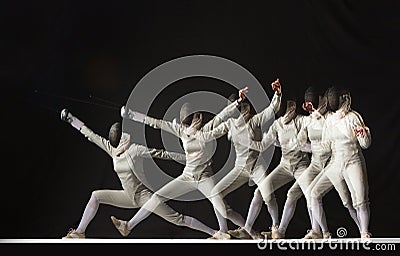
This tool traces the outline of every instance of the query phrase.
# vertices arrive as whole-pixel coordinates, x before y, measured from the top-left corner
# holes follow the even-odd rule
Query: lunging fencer
[[[365,124],[361,115],[357,112],[351,109],[351,100],[350,93],[339,94],[337,88],[332,87],[327,90],[328,107],[334,112],[326,118],[325,127],[323,131],[321,145],[324,150],[331,152],[331,158],[328,164],[323,171],[323,177],[317,180],[317,182],[311,186],[312,211],[323,230],[328,230],[323,214],[322,198],[333,186],[339,194],[345,207],[349,208],[353,218],[359,226],[361,238],[369,239],[372,236],[368,229],[370,214],[368,192],[368,182],[367,178],[366,163],[362,151],[370,146],[371,142],[371,135],[370,130]],[[350,190],[351,201],[347,199],[347,191],[343,188]],[[356,210],[357,216],[351,210],[351,203]],[[347,185],[344,188],[343,184]]]
[[[197,135],[211,130],[236,112],[238,104],[245,99],[247,87],[239,91],[239,99],[226,107],[210,121],[203,125],[202,114],[194,110],[189,103],[185,103],[182,107],[180,113],[180,123],[166,121],[153,118],[129,109],[121,109],[124,112],[123,117],[128,118],[134,121],[143,123],[157,129],[161,129],[170,133],[176,136],[181,140],[186,157],[186,164],[181,175],[176,178],[165,185],[155,193],[147,203],[143,205],[139,211],[128,221],[119,220],[113,217],[113,223],[123,236],[128,235],[135,226],[150,215],[159,204],[168,200],[177,198],[194,190],[199,190],[212,203],[219,225],[219,231],[212,236],[211,239],[230,239],[230,235],[226,233],[228,229],[220,219],[228,218],[236,224],[240,226],[244,225],[244,218],[226,206],[220,194],[212,194],[211,192],[215,184],[212,177],[211,160],[213,152],[212,147],[213,143],[199,139]]]
[[[131,143],[130,134],[123,132],[121,125],[118,121],[112,125],[109,131],[109,138],[106,139],[96,134],[81,121],[66,109],[61,112],[61,119],[70,124],[79,131],[91,142],[95,144],[103,150],[112,158],[113,162],[114,170],[118,176],[122,186],[122,190],[99,190],[93,191],[85,208],[78,227],[70,230],[64,238],[85,238],[85,232],[87,227],[96,214],[100,204],[105,204],[123,208],[133,209],[142,207],[151,198],[153,194],[135,175],[135,173],[143,173],[143,158],[158,158],[162,159],[184,161],[186,155],[178,153],[165,151],[160,149],[148,148],[142,145]],[[204,232],[210,235],[214,235],[217,231],[207,226],[198,220],[190,216],[184,215],[175,211],[165,203],[161,203],[154,209],[154,213],[175,225],[184,226]]]

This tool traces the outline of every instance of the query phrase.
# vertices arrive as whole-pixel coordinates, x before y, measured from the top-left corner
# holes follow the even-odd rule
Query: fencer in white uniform
[[[324,174],[324,169],[328,163],[330,158],[330,151],[324,150],[321,145],[323,128],[325,128],[325,119],[332,113],[329,109],[327,96],[327,92],[320,96],[318,109],[315,110],[312,103],[305,101],[303,108],[311,112],[310,121],[306,127],[298,135],[299,144],[302,145],[306,144],[307,140],[311,142],[310,149],[312,156],[310,165],[300,178],[298,180],[300,184],[303,184],[303,187],[308,186],[307,190],[304,191],[307,203],[308,210],[312,212],[311,191],[313,186],[321,179],[320,183],[324,183],[326,187],[334,187],[329,180]],[[320,221],[316,220],[316,215],[312,213],[312,228],[306,233],[305,239],[331,238],[331,233],[326,229],[326,225],[324,225],[320,228],[319,222],[326,223],[326,218],[322,207],[317,214],[321,220]],[[340,183],[335,184],[342,192],[339,194],[348,209],[351,216],[359,228],[359,223],[355,209],[352,207],[350,193],[345,182]]]
[[[181,161],[185,161],[185,155],[178,153],[165,151],[160,149],[148,148],[138,144],[131,143],[130,135],[122,131],[119,121],[111,126],[108,140],[96,134],[81,121],[66,109],[61,112],[61,119],[69,123],[78,130],[90,141],[102,149],[112,158],[113,162],[114,170],[118,176],[122,186],[122,190],[99,190],[93,191],[84,211],[78,227],[70,230],[64,238],[85,238],[85,232],[87,227],[96,214],[100,204],[112,205],[117,207],[133,209],[142,207],[151,197],[154,194],[135,176],[135,172],[143,173],[143,158],[156,158]],[[154,211],[155,214],[176,225],[189,227],[206,233],[213,236],[217,231],[211,228],[194,218],[177,212],[163,202]]]
[[[324,223],[323,213],[322,198],[333,186],[339,194],[345,207],[349,208],[350,201],[346,194],[348,189],[350,192],[352,204],[356,211],[357,217],[352,214],[353,219],[359,222],[360,234],[361,238],[370,238],[371,236],[368,229],[370,216],[368,192],[368,184],[366,168],[366,163],[362,151],[370,146],[371,142],[371,135],[370,130],[365,124],[361,115],[357,112],[351,109],[351,98],[349,92],[340,96],[336,88],[330,87],[327,93],[328,105],[331,110],[335,112],[327,117],[323,131],[321,144],[323,150],[330,151],[331,155],[331,159],[323,171],[323,177],[310,186],[311,190],[312,210],[314,215],[322,228],[328,230],[325,220]]]
[[[242,141],[241,143],[261,152],[267,148],[275,144],[279,145],[282,153],[280,162],[271,173],[258,184],[258,191],[255,193],[260,193],[263,198],[269,198],[278,189],[289,182],[298,179],[308,166],[310,161],[307,153],[301,150],[297,140],[297,135],[307,124],[309,116],[298,115],[296,112],[296,102],[288,99],[285,114],[273,122],[267,133],[264,134],[261,142],[257,141]],[[281,223],[285,225],[278,224],[272,225],[271,232],[262,232],[262,234],[275,239],[284,238],[288,221],[292,217],[297,199],[303,194],[301,187],[296,182],[288,192]],[[254,218],[248,221],[254,223]],[[289,205],[290,202],[294,202],[294,205]],[[255,199],[251,202],[256,204]],[[255,197],[259,197],[259,195],[255,194]]]
[[[309,119],[297,135],[298,144],[302,151],[307,152],[312,152],[311,163],[303,173],[297,179],[291,190],[295,190],[298,189],[298,184],[302,185],[300,187],[305,195],[307,202],[308,211],[310,216],[312,216],[311,209],[310,197],[307,189],[312,181],[324,167],[330,155],[323,154],[319,149],[319,145],[322,135],[322,130],[325,120],[324,115],[326,112],[326,100],[323,102],[324,97],[319,97],[318,93],[310,86],[306,91],[304,97],[305,102],[302,105],[304,110],[310,113]],[[246,221],[250,228],[253,226],[262,206],[262,197],[259,189],[257,189],[251,202],[249,208],[249,212]],[[286,229],[294,213],[296,202],[299,198],[288,198],[285,204],[282,220],[280,225]],[[313,107],[318,105],[317,111]],[[272,234],[269,232],[264,232],[268,235]],[[322,114],[316,115],[316,111]],[[276,146],[280,146],[277,142]],[[298,196],[302,196],[299,192]],[[309,238],[307,234],[305,238]],[[290,191],[289,194],[293,194]]]
[[[311,229],[308,230],[304,238],[309,239],[324,238],[326,239],[331,237],[330,232],[321,232],[318,222],[314,221],[314,217],[312,213],[310,190],[310,185],[321,172],[328,162],[330,158],[330,154],[328,152],[321,150],[321,145],[322,133],[325,123],[326,115],[328,114],[327,99],[323,96],[319,96],[317,92],[310,86],[305,93],[305,101],[302,106],[304,110],[309,112],[309,119],[306,125],[300,131],[297,137],[298,143],[300,147],[311,153],[311,160],[310,164],[300,177],[297,179],[296,183],[298,183],[302,190],[306,200],[307,209],[311,218]],[[295,206],[295,202],[288,202],[289,207]],[[318,99],[318,105],[317,109],[313,108],[316,104]],[[289,223],[281,223],[281,225],[285,226]]]
[[[211,140],[222,136],[227,133],[234,146],[236,156],[234,168],[217,183],[213,189],[212,194],[220,194],[224,197],[237,189],[246,183],[250,181],[257,185],[266,177],[268,173],[266,164],[261,160],[260,153],[238,142],[247,139],[259,141],[261,140],[263,126],[275,119],[275,113],[279,110],[281,101],[281,85],[278,79],[270,85],[275,92],[270,104],[261,112],[255,115],[251,114],[249,103],[241,104],[241,112],[238,118],[230,118],[211,131],[198,134],[200,140]],[[250,227],[247,222],[243,226],[239,226],[237,229],[228,231],[233,237],[244,239],[258,239],[262,237]],[[264,198],[269,212],[274,223],[278,221],[278,208],[274,194],[270,194],[268,198]],[[225,219],[220,221],[227,225]],[[251,209],[257,212],[257,209]]]
[[[177,198],[194,190],[199,190],[213,205],[219,224],[219,231],[210,238],[215,239],[230,239],[230,235],[226,233],[229,227],[219,220],[226,218],[230,218],[236,225],[244,225],[244,218],[226,206],[220,194],[212,194],[211,192],[215,184],[212,175],[211,164],[213,152],[212,143],[198,138],[200,137],[197,135],[211,130],[232,115],[234,115],[238,105],[245,97],[247,87],[239,91],[239,99],[228,106],[203,126],[201,113],[191,109],[190,104],[184,104],[181,109],[180,118],[180,123],[177,123],[156,119],[128,109],[123,110],[124,116],[134,121],[141,122],[154,128],[166,131],[178,137],[182,142],[186,157],[186,164],[182,174],[159,189],[151,198],[129,221],[125,221],[114,218],[113,223],[123,236],[129,234],[134,227],[150,215],[159,204],[168,200]]]

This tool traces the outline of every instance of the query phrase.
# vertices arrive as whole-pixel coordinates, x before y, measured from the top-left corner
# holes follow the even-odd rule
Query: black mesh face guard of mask
[[[251,107],[250,103],[246,100],[247,101],[244,101],[239,104],[240,106],[240,115],[244,120],[246,123],[253,115],[251,111]]]
[[[319,96],[319,101],[317,110],[321,115],[325,115],[328,111],[328,106],[327,99],[326,95],[322,95],[324,96]]]
[[[203,116],[201,112],[196,112],[192,114],[194,115],[193,116],[190,126],[196,129],[197,130],[199,130],[202,126],[202,124]]]
[[[237,94],[232,94],[228,97],[227,101],[227,105],[229,105],[238,99],[238,98]]]
[[[339,108],[339,93],[336,87],[329,87],[326,93],[327,97],[328,108],[329,110],[334,112],[338,110]]]
[[[318,94],[314,89],[313,87],[308,87],[306,91],[305,92],[304,97],[304,101],[307,102],[311,102],[314,108],[316,108],[318,103]]]
[[[122,135],[122,131],[120,122],[116,122],[110,127],[109,134],[109,140],[112,147],[117,148],[119,144]]]
[[[227,102],[227,106],[231,104],[236,101],[237,101],[238,97],[237,94],[232,94],[228,97]],[[237,109],[237,113],[236,113],[231,117],[233,117],[237,118],[237,114],[239,113],[241,108],[241,104],[238,104],[236,108]]]
[[[180,122],[185,125],[189,127],[192,122],[193,116],[193,108],[191,104],[189,103],[184,103],[181,108],[180,111]]]
[[[197,129],[200,129],[202,125],[203,117],[202,113],[197,111],[194,111],[194,107],[189,103],[184,103],[181,108],[180,113],[180,120],[182,124],[188,127],[191,126]]]
[[[288,124],[291,121],[297,116],[296,109],[296,101],[292,100],[287,100],[285,115],[283,116],[284,120],[284,124]]]

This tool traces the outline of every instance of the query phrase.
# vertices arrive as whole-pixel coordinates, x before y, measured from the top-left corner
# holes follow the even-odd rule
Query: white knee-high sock
[[[142,207],[143,208],[140,208],[136,214],[128,221],[128,225],[127,226],[128,230],[131,230],[142,221],[148,217],[152,212]]]
[[[276,225],[275,226],[279,225],[279,214],[278,205],[275,197],[274,197],[266,203],[267,209],[271,217],[272,221],[272,225]]]
[[[364,204],[364,205],[361,206],[357,208],[357,213],[360,225],[360,231],[361,233],[368,232],[369,225],[370,213],[369,205]]]
[[[357,226],[360,232],[361,232],[360,219],[359,221],[358,213],[351,205],[349,208],[348,206],[348,210],[351,217],[353,219]]]
[[[315,221],[318,223],[322,230],[322,232],[329,232],[325,214],[322,203],[322,198],[313,198],[312,196],[311,201],[312,213],[314,221]]]
[[[319,225],[317,221],[315,220],[312,212],[312,208],[308,206],[308,211],[311,222],[311,227],[314,232],[321,233],[321,230]]]
[[[312,227],[313,223],[312,211],[311,207],[308,207],[307,205],[307,210],[309,215],[311,227]]]
[[[220,231],[224,232],[225,234],[228,230],[227,219],[226,220],[227,215],[226,204],[222,197],[218,195],[211,198],[211,202],[213,206],[215,214],[216,215],[219,226]]]
[[[215,207],[214,209],[217,219],[219,226],[219,230],[225,233],[229,230],[228,229],[227,221],[219,212]]]
[[[129,229],[127,230],[131,230],[142,221],[148,217],[161,202],[157,195],[154,194],[139,210],[128,222],[127,228]]]
[[[243,217],[237,212],[230,208],[228,208],[227,211],[227,216],[230,221],[236,225],[240,227],[243,227],[245,225],[245,221]]]
[[[295,200],[291,198],[288,197],[285,203],[282,215],[282,218],[279,227],[279,232],[283,234],[285,234],[287,227],[291,220],[294,214],[296,206],[297,200]]]
[[[253,198],[250,204],[247,216],[245,225],[244,227],[247,232],[251,232],[253,226],[261,210],[263,201],[260,193],[255,193],[257,194],[254,194]]]
[[[210,235],[214,235],[217,231],[207,226],[198,220],[190,216],[184,216],[184,224],[188,227],[197,230],[201,231]]]
[[[95,196],[92,194],[86,206],[80,222],[78,228],[75,230],[80,233],[85,233],[85,231],[87,227],[90,222],[94,217],[96,214],[99,207],[99,203]]]

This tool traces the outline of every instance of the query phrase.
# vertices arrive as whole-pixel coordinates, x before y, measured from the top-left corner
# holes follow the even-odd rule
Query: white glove
[[[127,114],[126,111],[125,106],[122,106],[120,112],[121,117],[123,118],[127,118]]]
[[[126,109],[124,105],[121,109],[121,117],[126,118],[128,118],[134,121],[140,122],[143,123],[146,116],[146,115],[143,114],[135,111],[133,111],[130,109]]]
[[[65,121],[65,122],[69,123],[75,128],[78,130],[82,129],[81,128],[84,124],[83,122],[71,114],[67,109],[63,109],[61,112],[61,120]]]

